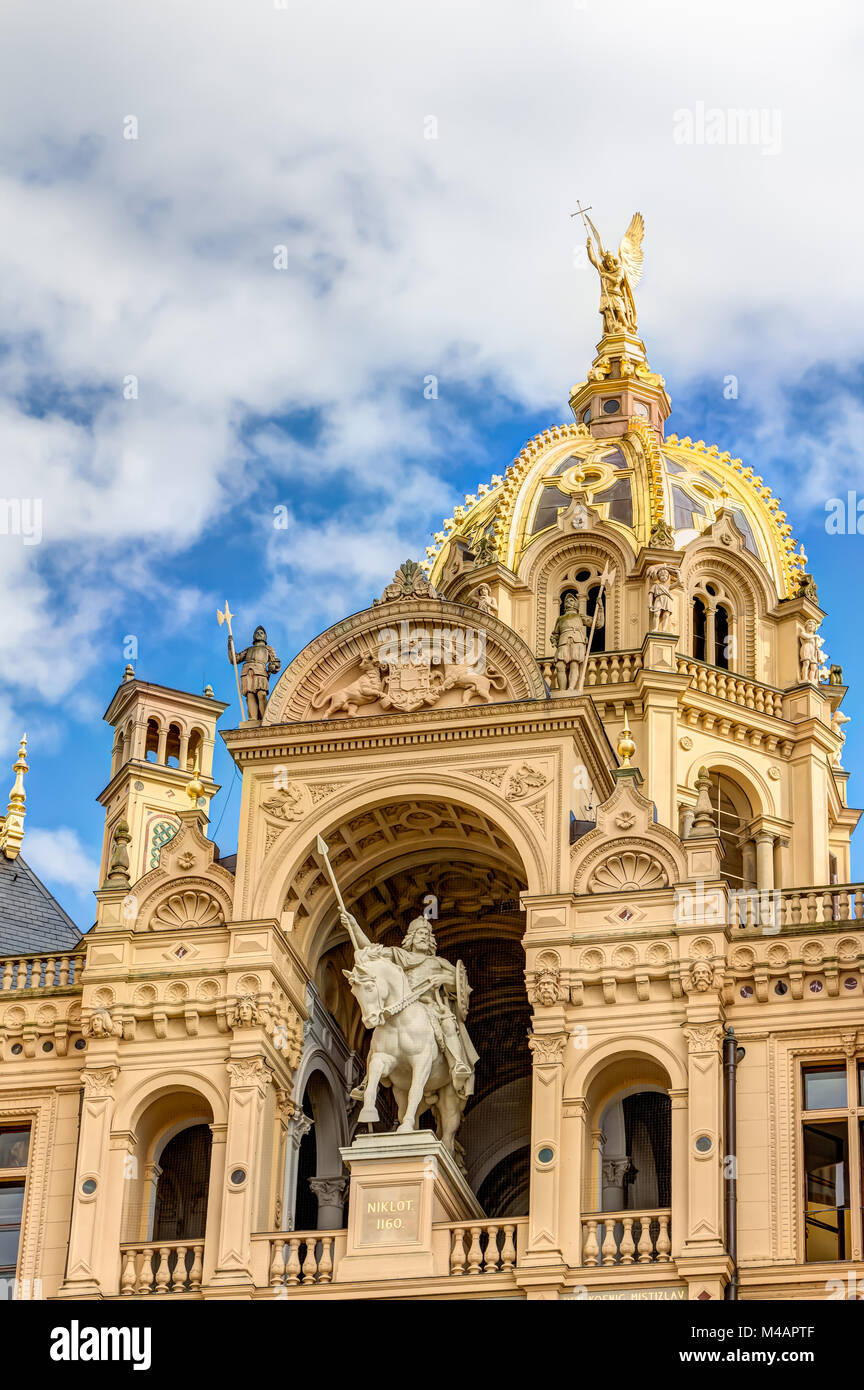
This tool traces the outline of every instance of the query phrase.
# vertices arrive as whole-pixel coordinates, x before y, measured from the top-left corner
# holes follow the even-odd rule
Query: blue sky
[[[4,80],[0,88],[0,496],[42,501],[42,543],[0,534],[5,621],[0,632],[0,753],[10,768],[22,729],[31,736],[26,855],[82,927],[89,924],[111,734],[100,718],[124,669],[123,639],[137,637],[141,678],[233,697],[215,606],[229,597],[240,639],[262,620],[284,663],[328,623],[364,605],[476,484],[503,469],[535,431],[568,418],[568,387],[583,376],[599,333],[595,282],[570,215],[580,197],[611,241],[640,207],[648,227],[639,320],[653,366],[664,374],[674,403],[670,429],[715,443],[752,463],[783,499],[819,584],[827,649],[853,686],[844,709],[856,721],[861,658],[847,616],[858,608],[864,536],[825,533],[825,500],[861,488],[863,354],[855,98],[862,16],[843,2],[822,19],[809,4],[602,5],[599,0],[408,7],[398,3],[176,4],[94,0],[83,9],[9,1],[3,20]],[[231,848],[240,796],[221,746],[214,771],[225,786],[211,814],[222,849]],[[720,143],[680,144],[681,112],[719,111]],[[756,111],[756,138],[732,142],[730,111]],[[855,722],[845,760],[861,797]],[[273,507],[288,507],[288,529],[273,528]],[[426,375],[438,377],[438,399],[423,396]],[[723,398],[728,374],[738,377],[738,398]]]

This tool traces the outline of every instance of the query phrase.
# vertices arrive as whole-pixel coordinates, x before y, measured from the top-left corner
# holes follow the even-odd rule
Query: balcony
[[[137,1243],[121,1244],[121,1273],[120,1293],[125,1296],[137,1296],[177,1294],[201,1294],[204,1245],[203,1241]]]
[[[584,1267],[665,1264],[671,1261],[670,1218],[670,1209],[657,1209],[639,1212],[628,1211],[591,1213],[582,1216],[582,1262]]]
[[[253,1236],[253,1279],[256,1287],[269,1286],[279,1298],[339,1282],[339,1267],[347,1245],[347,1230],[332,1231],[267,1233]],[[514,1272],[526,1237],[528,1218],[510,1220],[436,1224],[433,1229],[434,1280],[477,1276],[493,1278],[496,1284],[514,1285]]]
[[[0,963],[0,993],[58,989],[65,989],[75,985],[77,975],[83,967],[84,955],[73,953],[56,953],[49,955],[10,957]]]

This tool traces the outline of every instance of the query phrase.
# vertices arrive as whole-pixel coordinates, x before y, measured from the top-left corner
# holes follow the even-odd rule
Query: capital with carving
[[[528,1040],[530,1049],[533,1055],[534,1066],[563,1065],[564,1054],[568,1039],[568,1035],[564,1034],[547,1035],[531,1033]]]
[[[326,1177],[309,1179],[309,1187],[315,1193],[320,1206],[337,1207],[344,1204],[347,1194],[349,1179],[344,1177]]]
[[[723,1034],[723,1028],[720,1022],[697,1025],[688,1025],[683,1030],[688,1042],[688,1049],[691,1054],[706,1054],[716,1052],[719,1056]]]
[[[86,1099],[99,1099],[108,1098],[112,1093],[119,1074],[119,1068],[115,1066],[81,1072],[85,1095]]]
[[[227,1068],[232,1088],[247,1087],[257,1087],[261,1094],[264,1095],[272,1079],[273,1074],[270,1067],[263,1057],[252,1057],[250,1058],[232,1059],[227,1062]]]

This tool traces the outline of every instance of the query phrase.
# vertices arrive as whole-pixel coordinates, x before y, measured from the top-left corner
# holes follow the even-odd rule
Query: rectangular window
[[[845,1108],[847,1104],[847,1083],[846,1068],[844,1064],[832,1065],[822,1067],[804,1067],[804,1109],[808,1111],[817,1110]]]
[[[845,1121],[804,1124],[804,1163],[806,1187],[805,1224],[805,1259],[809,1262],[847,1259],[851,1235],[849,1200],[848,1153],[848,1125]]]
[[[0,1126],[0,1297],[12,1297],[16,1279],[30,1143],[30,1126],[20,1124]]]
[[[0,1170],[7,1169],[26,1168],[29,1155],[30,1133],[29,1127],[0,1127]]]
[[[16,1182],[0,1182],[0,1281],[13,1281],[16,1276],[18,1255],[23,1209],[25,1186],[24,1179]]]

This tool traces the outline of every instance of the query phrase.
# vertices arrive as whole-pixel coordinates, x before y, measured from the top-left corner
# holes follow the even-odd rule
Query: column
[[[188,770],[187,766],[188,762],[189,735],[185,732],[180,735],[179,762],[179,767],[184,770]]]
[[[309,1185],[318,1200],[318,1214],[317,1229],[326,1231],[343,1229],[344,1223],[344,1206],[348,1189],[348,1178],[341,1177],[319,1177],[310,1179]]]
[[[300,1145],[304,1136],[311,1128],[314,1121],[298,1108],[286,1122],[286,1161],[282,1208],[282,1230],[294,1230],[297,1180],[297,1164]]]
[[[769,832],[762,830],[755,835],[757,885],[760,892],[774,891],[774,846],[775,836]]]
[[[706,601],[706,648],[705,659],[707,664],[716,665],[715,619],[716,615],[716,604]]]
[[[272,1080],[272,1072],[262,1055],[229,1060],[227,1066],[230,1082],[228,1118],[217,1260],[213,1284],[251,1285],[251,1230],[258,1176],[258,1157],[261,1151],[261,1132],[265,1097]]]
[[[687,1024],[683,1030],[688,1041],[688,1118],[687,1153],[688,1193],[686,1238],[681,1247],[684,1256],[715,1256],[723,1253],[722,1162],[722,1061],[721,1052],[722,1026],[719,1021]]]
[[[559,1229],[559,1196],[561,1157],[561,1121],[563,1106],[564,1061],[568,1037],[566,1033],[546,1035],[534,1033],[529,1036],[529,1044],[532,1054],[532,1119],[531,1132],[529,1222],[525,1264],[546,1265],[561,1261]]]
[[[157,761],[160,765],[164,765],[166,761],[167,731],[167,726],[162,726],[159,731],[157,750]]]
[[[113,1065],[82,1072],[83,1098],[80,1120],[78,1151],[69,1241],[67,1271],[61,1291],[67,1297],[99,1297],[103,1291],[100,1284],[100,1262],[104,1265],[107,1255],[103,1233],[106,1228],[109,1204],[120,1200],[120,1193],[110,1193],[108,1180],[111,1122],[115,1106],[114,1088],[119,1074],[119,1067]],[[110,1251],[111,1263],[119,1268],[119,1248]],[[108,1228],[116,1224],[119,1235],[119,1209]]]
[[[680,1253],[688,1233],[688,1094],[686,1090],[670,1090],[671,1114],[671,1212],[670,1226],[672,1259],[676,1259]]]
[[[755,888],[757,881],[756,858],[756,848],[753,839],[748,837],[742,841],[743,877],[743,888],[750,889]]]
[[[587,1103],[584,1097],[564,1101],[561,1137],[561,1151],[560,1246],[565,1262],[572,1267],[581,1264],[582,1235],[581,1222],[585,1186],[584,1173],[588,1112]]]

